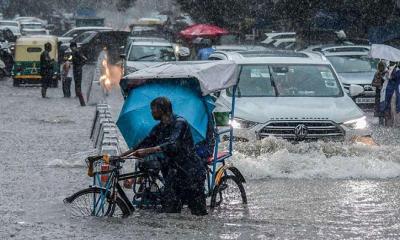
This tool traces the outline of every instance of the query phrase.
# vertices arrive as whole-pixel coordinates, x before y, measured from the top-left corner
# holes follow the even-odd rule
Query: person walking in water
[[[44,46],[44,51],[41,53],[40,58],[40,73],[42,82],[42,86],[41,91],[42,98],[46,98],[46,94],[47,90],[50,86],[53,78],[53,71],[54,73],[53,67],[54,59],[51,59],[49,54],[52,50],[52,48],[51,44],[47,42]]]
[[[79,99],[81,106],[86,106],[85,101],[82,92],[81,88],[82,80],[82,68],[85,63],[88,59],[82,54],[78,48],[76,43],[75,42],[71,42],[70,47],[72,51],[73,76],[75,85],[75,93],[76,95]]]
[[[64,97],[68,97],[68,99],[71,95],[70,89],[73,76],[72,57],[71,52],[66,52],[65,56],[64,57],[64,61],[62,65],[61,64],[61,68],[62,88]]]
[[[374,115],[375,117],[379,117],[379,123],[380,125],[384,125],[384,114],[381,110],[380,104],[381,100],[381,92],[383,87],[384,81],[384,77],[386,73],[387,69],[384,62],[380,61],[377,66],[377,70],[375,74],[372,82],[372,86],[376,88],[375,103],[375,108]]]

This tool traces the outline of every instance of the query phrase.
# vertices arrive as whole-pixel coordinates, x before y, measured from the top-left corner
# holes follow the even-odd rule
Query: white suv
[[[337,75],[330,63],[324,56],[318,53],[294,52],[289,51],[239,52],[225,52],[217,51],[210,56],[210,60],[230,60],[236,62],[240,67],[239,80],[236,92],[235,120],[230,124],[235,128],[235,137],[240,140],[254,140],[272,136],[295,140],[316,140],[320,139],[337,140],[351,139],[356,136],[369,136],[370,132],[367,127],[366,117],[363,112],[344,91],[343,87],[338,79]],[[216,112],[226,112],[230,107],[233,89],[228,89],[221,92],[218,98]],[[355,96],[364,92],[361,86],[351,85],[349,89],[351,95]]]

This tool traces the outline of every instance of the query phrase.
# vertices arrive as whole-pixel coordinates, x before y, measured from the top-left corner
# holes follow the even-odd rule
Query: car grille
[[[264,138],[269,136],[273,136],[288,139],[299,140],[314,139],[335,138],[339,138],[344,137],[344,130],[339,126],[333,122],[329,121],[273,121],[268,123],[258,132],[259,138]],[[300,132],[299,133],[299,129],[304,131]]]

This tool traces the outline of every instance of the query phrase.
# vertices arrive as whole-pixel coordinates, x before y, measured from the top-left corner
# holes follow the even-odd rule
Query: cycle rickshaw
[[[204,138],[204,131],[201,131],[208,122],[213,105],[209,95],[222,89],[231,88],[232,92],[232,104],[228,111],[230,121],[234,119],[235,98],[238,70],[237,65],[229,61],[220,61],[216,62],[183,62],[165,63],[130,74],[121,80],[121,88],[125,97],[125,101],[117,124],[129,147],[134,147],[151,129],[152,124],[149,102],[157,96],[166,96],[171,100],[175,113],[185,118],[190,125],[194,138]],[[159,207],[163,181],[158,162],[128,157],[111,157],[106,155],[87,158],[89,176],[93,177],[93,184],[88,188],[75,193],[64,200],[75,215],[102,216],[129,216],[137,208],[146,209]],[[244,187],[245,179],[238,169],[226,161],[233,155],[233,128],[229,125],[221,131],[214,125],[215,144],[213,157],[209,158],[207,162],[207,176],[206,193],[210,200],[209,205],[211,209],[220,208],[232,205],[242,207],[248,203]],[[128,198],[120,182],[131,178],[133,182],[133,199]],[[122,163],[134,159],[137,164],[134,172],[121,174]],[[222,135],[229,140],[226,151],[220,151]]]

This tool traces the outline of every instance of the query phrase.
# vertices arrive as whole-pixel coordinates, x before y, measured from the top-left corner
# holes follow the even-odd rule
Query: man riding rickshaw
[[[129,215],[135,208],[144,209],[161,207],[164,212],[179,212],[183,204],[188,204],[192,214],[201,215],[207,214],[205,197],[211,197],[210,209],[225,207],[231,204],[247,204],[247,199],[243,184],[245,180],[239,170],[225,161],[233,155],[233,143],[230,141],[225,152],[219,152],[220,135],[227,134],[233,139],[233,128],[230,126],[220,132],[213,123],[211,131],[214,131],[215,143],[207,139],[210,122],[214,123],[212,116],[215,104],[209,94],[229,87],[235,92],[238,72],[236,64],[226,61],[216,62],[195,62],[165,63],[130,74],[121,81],[121,86],[125,99],[117,124],[130,150],[119,156],[112,157],[106,156],[89,157],[87,161],[89,166],[89,175],[93,177],[94,183],[91,188],[82,190],[65,199],[65,202],[76,208],[81,208],[80,199],[88,195],[94,195],[92,206],[85,204],[89,209],[74,211],[78,213],[87,212],[94,216],[113,216],[118,207],[123,216]],[[213,152],[209,158],[200,158],[196,152],[195,145],[208,140],[213,145]],[[138,164],[135,173],[120,174],[121,164],[129,159],[134,159]],[[129,180],[132,184],[127,185],[134,190],[133,200],[128,199],[119,182]],[[105,163],[110,166],[108,171],[94,171],[99,163],[102,167]],[[235,94],[232,94],[233,101],[229,114],[233,120]],[[107,181],[99,180],[107,173]]]

